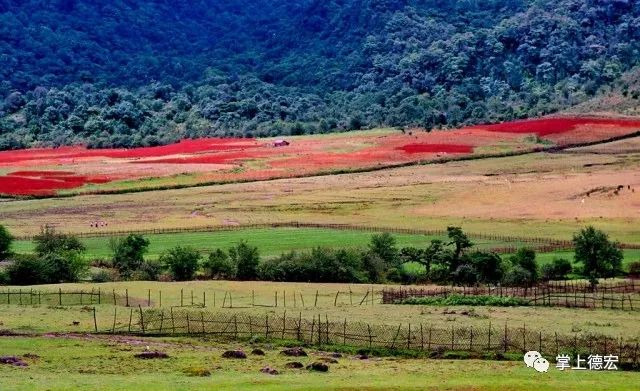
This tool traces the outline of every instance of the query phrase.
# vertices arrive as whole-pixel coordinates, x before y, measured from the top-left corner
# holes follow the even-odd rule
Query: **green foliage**
[[[607,278],[614,277],[620,274],[622,270],[622,263],[623,255],[618,243],[610,241],[607,234],[602,231],[590,226],[573,235],[573,239],[575,250],[575,262],[582,265],[578,271],[581,275],[589,280],[593,285],[597,284],[599,278]]]
[[[452,294],[445,297],[436,296],[430,297],[414,297],[405,299],[399,304],[421,305],[454,306],[468,305],[469,306],[494,306],[501,307],[524,306],[530,305],[526,299],[515,297],[505,297],[485,295],[480,295],[476,296]]]
[[[208,278],[223,279],[234,279],[236,275],[236,268],[234,264],[227,253],[220,249],[215,249],[209,256],[202,266],[205,272],[205,274]]]
[[[48,283],[77,282],[88,271],[89,265],[77,252],[67,252],[65,253],[51,253],[44,255],[41,259],[41,261],[44,265],[44,270],[48,271],[48,275],[46,277]]]
[[[61,254],[59,255],[74,254],[79,255],[85,252],[86,249],[79,239],[75,236],[56,232],[54,228],[49,226],[41,227],[41,232],[33,239],[35,243],[35,252],[38,256],[43,257],[52,254]]]
[[[6,228],[2,225],[0,225],[0,260],[6,259],[11,253],[11,245],[13,241],[13,237]]]
[[[242,241],[229,250],[229,256],[236,268],[236,277],[240,280],[255,280],[258,276],[257,271],[260,260],[259,252],[257,247],[248,245],[246,241]]]
[[[513,266],[518,266],[527,271],[530,277],[526,284],[530,285],[538,281],[539,277],[538,265],[536,261],[536,255],[535,250],[528,248],[524,247],[518,249],[514,255],[509,258]],[[518,274],[523,275],[519,271]]]
[[[177,246],[164,253],[160,258],[160,262],[170,271],[173,278],[178,281],[188,281],[193,279],[198,269],[201,256],[198,251],[190,247]]]
[[[640,277],[640,261],[635,261],[637,262],[632,262],[629,266],[629,275],[633,276],[637,276]]]
[[[622,73],[638,64],[640,8],[630,1],[541,0],[537,1],[496,0],[479,2],[457,1],[313,1],[297,3],[258,0],[213,2],[117,1],[108,3],[83,0],[47,2],[29,0],[0,2],[0,27],[10,41],[0,42],[0,150],[39,145],[85,143],[92,147],[121,147],[159,145],[181,138],[221,135],[268,136],[366,128],[383,125],[440,128],[480,122],[494,122],[549,113],[589,99],[604,86],[614,85]]]
[[[158,281],[163,271],[164,267],[160,260],[144,260],[140,265],[137,270],[132,273],[131,277],[133,280],[146,281]]]
[[[470,260],[478,275],[478,281],[482,283],[493,284],[499,283],[504,278],[504,268],[502,260],[498,254],[490,252],[475,252],[469,255]]]
[[[546,264],[542,266],[541,271],[541,279],[545,281],[554,280],[564,280],[568,278],[568,274],[572,272],[573,268],[572,267],[571,262],[563,258],[556,258],[550,263]]]
[[[131,276],[131,273],[139,269],[144,264],[144,255],[147,253],[150,242],[141,235],[131,234],[123,238],[112,238],[110,241],[110,246],[112,253],[112,265],[119,271],[122,276],[127,277]]]
[[[527,286],[532,285],[533,277],[530,271],[519,265],[514,265],[507,271],[503,279],[503,284],[506,286]]]
[[[369,247],[369,252],[375,256],[376,256],[388,267],[397,265],[400,259],[400,253],[396,245],[396,240],[394,236],[388,233],[384,233],[380,234],[372,235]]]
[[[50,265],[37,256],[27,255],[15,256],[10,265],[6,269],[9,280],[12,285],[27,285],[44,284],[49,282],[49,277],[51,274]]]

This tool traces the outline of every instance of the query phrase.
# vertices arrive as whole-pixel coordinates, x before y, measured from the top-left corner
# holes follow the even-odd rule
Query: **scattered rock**
[[[327,363],[336,364],[338,363],[338,360],[334,358],[330,357],[322,357],[318,359],[319,361]]]
[[[138,354],[135,354],[134,357],[141,359],[166,359],[170,357],[165,352],[157,351],[146,351]]]
[[[320,362],[313,362],[313,363],[307,366],[306,369],[321,372],[328,372],[329,368],[327,364]]]
[[[368,355],[363,353],[364,354],[359,354],[355,356],[356,359],[365,360],[369,359],[369,356]]]
[[[4,364],[22,367],[25,367],[29,365],[20,358],[15,356],[3,356],[1,357],[0,358],[0,364]]]
[[[78,321],[73,321],[72,324],[73,326],[77,326],[81,323]]]
[[[271,375],[278,375],[279,373],[277,370],[268,366],[261,369],[261,372],[264,373]]]
[[[300,369],[304,367],[304,366],[302,363],[298,362],[289,362],[285,364],[286,369],[287,368],[296,369]]]
[[[222,358],[235,359],[245,359],[248,357],[247,356],[243,351],[239,350],[229,350],[231,351],[226,351],[222,354]]]
[[[335,352],[331,354],[331,357],[336,358],[341,358],[344,356],[341,353]]]
[[[254,355],[264,356],[265,354],[265,353],[262,349],[256,348],[257,349],[253,349],[251,353]]]
[[[287,356],[298,357],[305,357],[309,355],[301,348],[297,347],[293,348],[291,348],[285,349],[280,353]]]

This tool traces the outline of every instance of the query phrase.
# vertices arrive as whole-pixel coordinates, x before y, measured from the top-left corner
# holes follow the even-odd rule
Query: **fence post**
[[[59,290],[59,306],[62,306],[62,291],[60,287]]]
[[[150,307],[151,305],[151,289],[148,289],[148,294],[147,307]]]
[[[255,305],[255,292],[256,291],[252,290],[252,297],[251,306],[254,307]]]
[[[473,327],[471,327],[470,330],[470,341],[469,350],[472,351],[473,351],[473,338],[474,336],[473,331]]]
[[[162,305],[162,293],[160,289],[159,291],[159,306],[161,309]]]
[[[369,348],[372,348],[372,336],[370,324],[367,324],[368,329],[369,341]]]
[[[125,290],[126,302],[126,307],[129,307],[129,300],[128,289]]]
[[[203,337],[205,334],[205,328],[204,313],[205,312],[201,311],[201,319],[202,333]]]
[[[98,288],[98,305],[102,304],[101,303],[101,290],[102,289]]]
[[[238,338],[238,332],[237,319],[237,315],[238,314],[234,315],[234,336],[237,341]]]
[[[278,307],[278,292],[276,289],[275,294],[275,307]]]
[[[140,319],[141,327],[143,335],[144,333],[145,335],[145,329],[143,313],[141,307],[141,305],[139,305]]]
[[[336,294],[334,301],[334,306],[337,306],[337,302],[338,296],[340,292],[339,290]]]
[[[455,330],[453,325],[452,324],[451,331],[451,350],[454,350],[455,348]]]
[[[114,306],[117,306],[117,302],[116,297],[115,289],[113,289],[113,298]]]
[[[187,334],[190,334],[190,323],[189,314],[188,311],[186,315],[187,327]]]
[[[159,334],[162,334],[163,328],[164,315],[164,311],[162,310],[160,315],[160,319]]]
[[[301,303],[303,308],[305,307],[304,300],[303,296],[301,292],[299,292]]]
[[[490,350],[491,348],[491,322],[489,322],[488,335],[488,342],[487,349]]]
[[[508,349],[508,336],[507,323],[505,323],[504,334],[504,353],[506,353]]]
[[[315,296],[315,300],[314,307],[317,307],[318,297],[318,291],[317,289]]]
[[[194,294],[192,289],[191,291],[191,305],[193,308],[194,304]]]
[[[315,323],[315,315],[312,322],[312,323],[310,335],[310,344],[313,344],[314,337]]]
[[[283,314],[283,325],[281,339],[284,339],[286,330],[286,308]]]
[[[420,327],[421,343],[421,350],[424,350],[424,340],[423,327],[422,323],[420,323]]]
[[[117,307],[114,307],[114,317],[113,321],[112,334],[115,334],[116,325],[117,313]]]
[[[96,309],[97,308],[93,307],[93,313],[94,323],[94,327],[96,334],[98,331],[97,320],[96,313]]]
[[[183,299],[183,288],[181,288],[180,295],[180,306],[182,307],[184,306],[183,301],[184,297]]]
[[[175,334],[175,325],[174,320],[173,307],[170,307],[171,322],[172,326],[172,334]]]
[[[265,319],[265,325],[266,323],[265,332],[265,338],[268,339],[269,337],[269,320],[268,322],[269,317],[268,314],[266,314]]]
[[[408,327],[407,344],[407,349],[410,349],[411,343],[411,325],[409,322]]]
[[[298,341],[302,341],[301,330],[301,324],[302,320],[301,318],[302,316],[300,311],[299,316],[298,322],[297,339]],[[295,291],[294,294],[295,296]]]
[[[343,325],[343,345],[346,345],[346,329],[347,321],[345,317]]]
[[[283,290],[283,307],[287,308],[285,307],[287,306],[286,304],[286,290]]]
[[[527,352],[526,343],[526,324],[527,323],[523,324],[523,352]]]
[[[128,331],[130,334],[131,330],[132,316],[133,308],[130,308],[130,315],[128,327]]]

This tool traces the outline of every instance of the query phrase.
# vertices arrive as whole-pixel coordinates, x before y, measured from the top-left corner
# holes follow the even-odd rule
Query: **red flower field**
[[[387,131],[358,132],[311,136],[288,137],[290,146],[276,147],[271,140],[210,138],[194,140],[185,140],[172,145],[142,148],[89,150],[81,146],[35,149],[0,152],[0,195],[49,195],[74,189],[78,192],[96,192],[109,183],[109,189],[117,189],[120,182],[155,178],[163,185],[171,185],[177,175],[188,175],[187,185],[196,183],[283,178],[318,173],[437,159],[448,156],[490,152],[494,150],[525,150],[534,148],[539,140],[528,137],[535,135],[557,145],[561,145],[602,140],[631,133],[640,129],[640,120],[589,118],[564,118],[560,117],[467,127],[455,130],[425,132],[415,128],[412,132]],[[83,190],[88,185],[94,186]]]

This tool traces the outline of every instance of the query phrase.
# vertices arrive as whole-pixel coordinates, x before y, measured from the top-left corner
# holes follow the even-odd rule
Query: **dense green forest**
[[[84,143],[91,147],[156,145],[187,137],[214,136],[258,136],[322,132],[388,126],[446,127],[479,122],[492,122],[541,115],[582,103],[602,91],[614,87],[636,98],[640,92],[626,90],[621,75],[640,61],[640,4],[634,0],[271,0],[150,0],[143,2],[127,0],[0,0],[0,149]]]

